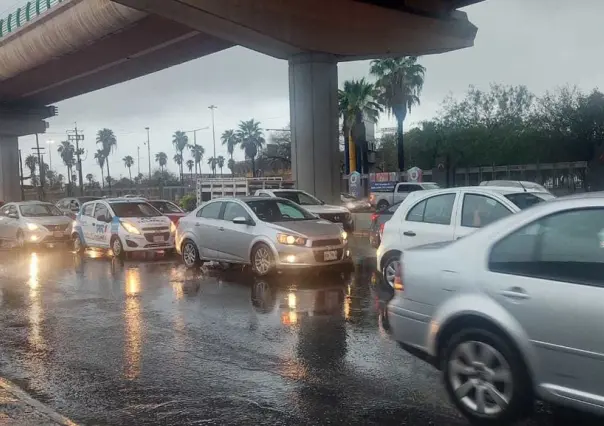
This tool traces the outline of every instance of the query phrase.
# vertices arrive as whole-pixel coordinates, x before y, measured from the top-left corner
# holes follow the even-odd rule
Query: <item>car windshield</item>
[[[522,192],[520,193],[510,194],[504,195],[517,206],[521,209],[525,209],[539,203],[555,198],[554,196],[548,193],[534,193]]]
[[[179,207],[174,204],[170,202],[164,201],[149,201],[149,205],[150,204],[162,213],[166,214],[169,213],[183,213],[183,212]]]
[[[315,216],[304,210],[294,203],[288,200],[268,199],[263,199],[261,200],[251,200],[246,202],[260,220],[271,223],[278,222],[312,220],[317,219]]]
[[[323,203],[316,198],[310,195],[300,191],[275,191],[275,195],[279,197],[287,199],[297,204],[302,205],[320,205]]]
[[[145,202],[117,202],[115,203],[110,203],[111,206],[117,217],[127,217],[131,218],[142,217],[148,217],[163,216],[159,211],[149,204]]]
[[[35,217],[58,216],[62,216],[63,214],[58,208],[53,205],[49,204],[28,204],[19,206],[20,213],[24,217]]]

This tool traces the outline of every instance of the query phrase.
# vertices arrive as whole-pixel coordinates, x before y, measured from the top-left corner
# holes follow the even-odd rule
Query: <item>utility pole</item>
[[[214,111],[217,107],[214,105],[212,105],[208,107],[211,111],[212,121],[213,141],[213,156],[214,162],[216,159],[216,147],[215,130]],[[215,177],[216,168],[214,166],[212,169],[214,177]]]
[[[147,142],[146,142],[148,149],[148,166],[149,180],[149,184],[151,181],[151,160],[150,141],[150,129],[149,127],[145,127],[145,128],[147,132]]]
[[[75,123],[75,127],[73,131],[68,131],[68,140],[71,142],[75,141],[76,151],[77,164],[79,184],[80,190],[80,195],[84,196],[83,179],[80,154],[79,141],[84,141],[84,135],[78,133],[77,123]]]
[[[56,143],[55,142],[54,140],[47,140],[46,142],[49,146],[49,170],[52,170],[52,144]]]
[[[40,174],[40,190],[39,197],[41,200],[45,200],[44,186],[43,173],[42,174],[43,164],[41,154],[41,150],[43,150],[46,148],[40,148],[39,143],[39,137],[37,133],[36,134],[36,147],[31,149],[37,152],[38,163],[38,167],[40,171],[39,176]]]
[[[20,180],[21,198],[23,202],[25,200],[23,183],[24,181],[23,168],[21,151],[19,148],[19,160],[20,176]]]
[[[137,176],[141,175],[140,174],[140,146],[137,146],[137,166],[138,172]]]

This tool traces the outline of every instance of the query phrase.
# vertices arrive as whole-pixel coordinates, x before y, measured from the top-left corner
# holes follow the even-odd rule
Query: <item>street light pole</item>
[[[147,137],[148,157],[148,167],[149,179],[149,183],[151,180],[151,160],[150,141],[150,129],[149,127],[145,127],[145,128],[147,132]]]
[[[196,134],[198,131],[205,130],[209,129],[209,126],[192,130],[184,131],[184,133],[193,133],[194,137],[194,146],[197,146]],[[197,176],[197,163],[195,163],[195,172]],[[201,163],[199,166],[200,168],[201,169]],[[201,173],[201,170],[198,171]]]
[[[216,147],[215,130],[214,111],[217,107],[214,105],[212,105],[208,107],[211,111],[212,121],[213,141],[213,159],[215,163],[216,160]],[[214,177],[216,172],[215,164],[214,162],[213,165],[212,169]]]
[[[49,170],[52,170],[52,144],[56,143],[55,142],[54,140],[47,140],[46,142],[49,146]]]
[[[138,172],[137,177],[140,176],[140,146],[137,146],[137,168]]]

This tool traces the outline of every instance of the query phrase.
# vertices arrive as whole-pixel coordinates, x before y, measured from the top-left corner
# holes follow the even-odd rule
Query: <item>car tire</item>
[[[265,276],[270,274],[275,268],[275,261],[273,253],[269,246],[263,243],[260,243],[253,247],[251,258],[252,269],[255,274],[259,276]]]
[[[181,250],[181,255],[183,263],[187,268],[195,268],[201,266],[201,260],[199,255],[199,251],[195,243],[191,240],[187,239],[182,243]]]
[[[384,283],[388,285],[390,288],[394,288],[394,277],[396,272],[397,264],[400,264],[401,253],[395,252],[390,254],[389,254],[383,262],[382,275]]]
[[[389,203],[387,201],[383,200],[377,204],[376,209],[377,212],[387,209],[389,207]]]
[[[113,256],[123,261],[126,257],[126,253],[124,249],[123,243],[119,237],[114,235],[111,239],[110,241],[111,245],[111,249],[113,253]]]
[[[463,330],[452,336],[444,348],[441,367],[446,390],[453,403],[472,424],[483,426],[499,426],[512,424],[529,415],[534,405],[534,401],[530,376],[520,353],[508,339],[499,334],[480,328]]]
[[[75,253],[80,254],[84,251],[85,247],[85,245],[81,238],[81,236],[77,233],[75,233],[72,238],[73,248],[75,252]]]

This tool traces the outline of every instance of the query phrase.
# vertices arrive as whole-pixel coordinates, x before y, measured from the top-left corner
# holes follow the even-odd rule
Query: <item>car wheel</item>
[[[85,248],[85,246],[79,234],[75,233],[73,237],[73,250],[78,254],[83,252]]]
[[[126,255],[121,240],[118,236],[113,236],[111,240],[111,249],[113,253],[113,256],[119,259],[124,259]]]
[[[383,200],[379,202],[376,207],[376,211],[380,212],[378,211],[384,210],[389,207],[389,203],[387,201]]]
[[[444,350],[442,361],[442,369],[446,389],[450,397],[457,407],[473,424],[495,426],[511,424],[528,415],[533,405],[532,389],[529,375],[521,356],[513,345],[499,335],[483,329],[471,329],[462,331],[452,337]]]
[[[400,267],[400,253],[394,253],[389,256],[383,264],[382,275],[385,283],[386,283],[392,288],[394,288],[394,283],[397,269]]]
[[[265,276],[271,273],[275,266],[275,262],[273,254],[270,248],[265,244],[262,243],[255,246],[252,253],[251,259],[252,265],[252,269],[254,273],[260,276]]]
[[[182,260],[184,264],[187,268],[191,268],[198,267],[201,265],[199,254],[197,247],[193,241],[189,240],[185,240],[182,246],[181,250],[182,256]]]
[[[16,244],[18,249],[23,249],[25,246],[25,239],[23,231],[19,229],[17,232],[16,237]]]

